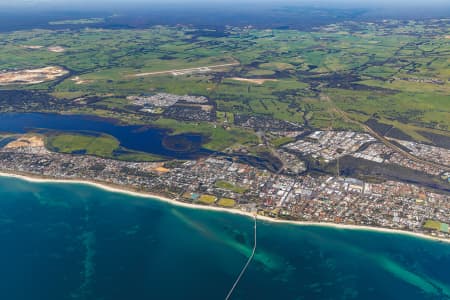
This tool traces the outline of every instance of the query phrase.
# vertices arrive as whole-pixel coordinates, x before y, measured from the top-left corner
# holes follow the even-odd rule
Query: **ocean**
[[[149,299],[224,299],[252,251],[253,243],[253,219],[241,215],[182,207],[152,199],[112,192],[81,184],[28,182],[17,178],[0,177],[0,300],[35,300],[94,299],[98,300]],[[257,221],[257,247],[255,256],[233,293],[231,299],[422,299],[450,299],[450,244],[400,234],[316,226],[304,226]]]

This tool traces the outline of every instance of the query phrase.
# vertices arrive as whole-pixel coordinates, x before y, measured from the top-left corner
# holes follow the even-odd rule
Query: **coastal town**
[[[315,131],[307,136],[303,139],[287,144],[283,148],[292,152],[296,152],[305,156],[309,155],[316,159],[319,158],[327,162],[338,159],[347,155],[378,163],[393,164],[401,166],[406,168],[423,172],[427,174],[436,176],[444,174],[450,163],[450,150],[419,143],[394,139],[399,144],[407,148],[410,153],[419,158],[439,164],[439,165],[423,163],[412,160],[391,149],[368,134],[349,131]]]
[[[365,226],[408,231],[445,239],[449,239],[450,205],[448,190],[439,191],[408,183],[390,180],[373,182],[339,175],[305,173],[301,159],[290,153],[284,152],[285,158],[292,160],[291,165],[297,160],[297,172],[275,173],[239,162],[231,157],[215,155],[188,161],[173,160],[164,162],[129,162],[82,155],[56,153],[48,150],[42,137],[25,135],[0,144],[0,172],[12,173],[56,179],[67,179],[89,181],[161,196],[187,203],[226,208],[276,219],[297,221]],[[398,161],[393,158],[398,153],[393,153],[368,134],[351,132],[316,131],[302,139],[284,146],[289,151],[318,156],[326,160],[333,160],[344,155],[348,155],[387,164],[402,164],[411,167],[418,167],[405,159]],[[448,149],[433,149],[444,161],[442,169],[424,169],[427,173],[439,175],[447,181],[449,172],[444,166],[448,161]],[[424,146],[405,144],[420,155]],[[423,149],[425,155],[429,152]]]
[[[376,300],[450,300],[450,0],[420,1],[316,1],[232,1],[54,0],[0,1],[0,243],[0,300],[110,300],[139,299]]]

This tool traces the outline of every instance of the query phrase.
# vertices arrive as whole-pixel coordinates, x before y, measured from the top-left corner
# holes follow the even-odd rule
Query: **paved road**
[[[241,64],[239,62],[235,62],[233,63],[222,64],[216,65],[212,65],[200,67],[191,68],[183,69],[176,69],[163,71],[151,72],[135,74],[131,76],[138,77],[149,76],[153,75],[172,74],[176,73],[197,72],[206,72],[211,71],[211,69],[223,67],[236,66]]]

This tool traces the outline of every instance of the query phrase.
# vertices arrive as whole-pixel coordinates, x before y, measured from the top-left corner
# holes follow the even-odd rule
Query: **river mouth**
[[[95,117],[88,115],[67,115],[39,113],[0,113],[0,132],[5,132],[21,134],[29,132],[39,132],[44,134],[47,132],[60,132],[64,133],[71,132],[77,132],[81,134],[88,132],[92,134],[106,134],[111,136],[118,140],[121,147],[131,150],[138,151],[161,156],[170,159],[194,159],[206,156],[213,152],[202,147],[207,138],[201,134],[195,133],[187,133],[171,135],[169,130],[145,125],[121,125],[118,121],[99,117]]]

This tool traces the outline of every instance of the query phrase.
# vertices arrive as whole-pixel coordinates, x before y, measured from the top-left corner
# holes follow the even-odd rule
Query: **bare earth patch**
[[[16,71],[6,72],[0,73],[0,85],[21,84],[36,84],[57,79],[57,78],[62,76],[68,74],[68,71],[60,67],[54,66],[50,66],[42,68],[35,69],[31,69]]]
[[[232,77],[234,78],[230,78],[230,79],[238,81],[247,82],[256,84],[260,85],[265,83],[266,82],[270,81],[274,82],[279,80],[275,79],[264,79],[248,78]]]
[[[49,52],[61,53],[66,51],[66,49],[60,46],[49,46],[51,47],[47,47],[46,50],[51,51]],[[32,50],[36,50],[44,48],[44,46],[38,45],[22,45],[21,47],[25,49]]]
[[[44,147],[44,140],[42,137],[36,136],[23,136],[16,140],[9,143],[3,148],[8,149],[13,149],[27,147]]]
[[[64,48],[60,46],[52,46],[47,48],[48,50],[49,51],[57,53],[61,53],[65,51],[65,48]]]
[[[34,50],[35,50],[43,48],[43,46],[35,45],[24,45],[20,47],[27,49]]]
[[[73,80],[76,85],[86,84],[92,82],[91,80],[84,80],[82,79],[78,76],[71,78],[72,82]]]
[[[164,167],[164,163],[162,162],[148,162],[150,163],[145,163],[145,166],[142,168],[147,171],[160,173],[160,174],[169,172],[171,170],[169,169]]]

